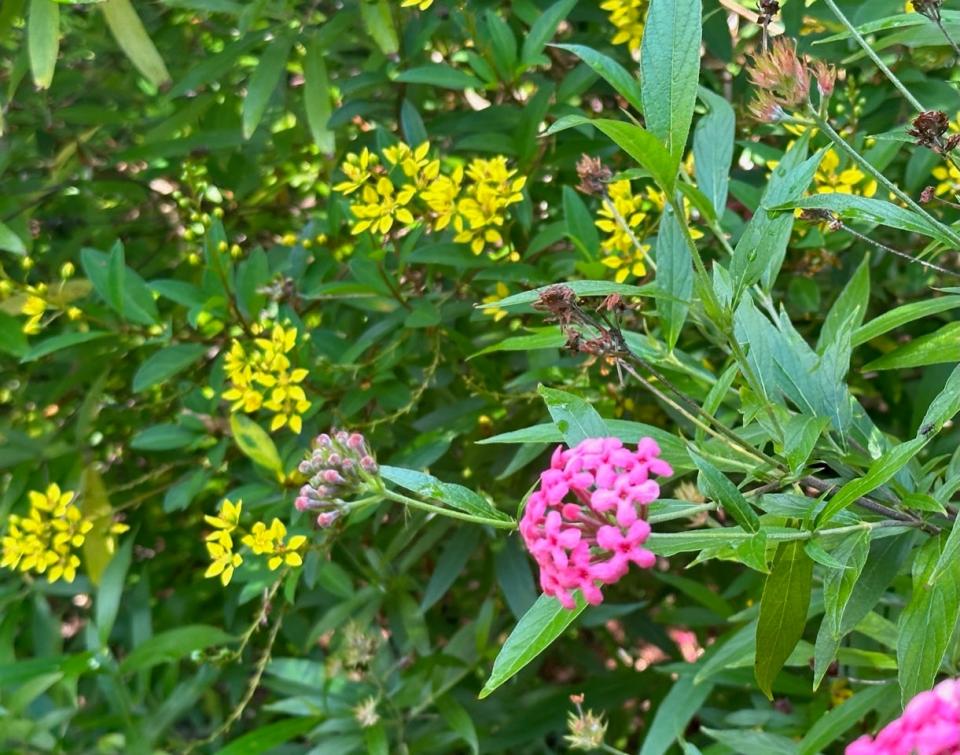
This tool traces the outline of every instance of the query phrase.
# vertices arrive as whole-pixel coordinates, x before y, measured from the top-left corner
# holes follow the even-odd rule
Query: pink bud
[[[339,517],[340,513],[337,509],[333,511],[327,511],[318,515],[316,522],[319,527],[324,528],[331,526]]]
[[[346,445],[355,450],[361,450],[365,444],[365,438],[359,433],[354,433],[349,436]]]
[[[306,510],[310,507],[308,499],[304,496],[300,496],[295,499],[294,505],[297,511],[302,512]]]
[[[341,484],[345,482],[345,479],[334,469],[328,469],[323,471],[322,476],[324,481],[330,484]]]

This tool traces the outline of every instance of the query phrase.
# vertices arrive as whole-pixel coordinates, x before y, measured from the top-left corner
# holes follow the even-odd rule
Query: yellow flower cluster
[[[837,153],[831,148],[824,155],[814,176],[817,193],[839,193],[860,195],[871,198],[877,191],[877,182],[873,179],[867,177],[859,168],[852,166],[840,171],[840,159]]]
[[[610,23],[615,27],[617,31],[612,40],[612,44],[626,44],[633,53],[640,49],[644,27],[643,19],[645,14],[646,0],[605,0],[599,6],[608,12]]]
[[[420,11],[426,10],[433,4],[433,0],[402,0],[401,7],[417,7]]]
[[[243,564],[243,557],[234,550],[233,535],[238,532],[242,505],[241,499],[236,504],[225,498],[216,516],[205,515],[203,519],[215,529],[206,538],[206,546],[211,562],[203,576],[207,578],[219,577],[224,586],[229,584],[236,568]],[[255,556],[266,555],[268,568],[273,571],[283,565],[295,567],[302,565],[302,558],[299,552],[306,544],[307,538],[300,534],[287,539],[286,526],[275,517],[269,527],[263,522],[255,522],[249,532],[241,537],[241,543],[249,548]]]
[[[260,335],[250,344],[234,338],[225,360],[225,372],[231,385],[222,397],[231,402],[231,411],[251,414],[262,408],[274,413],[270,428],[272,432],[287,426],[298,435],[302,429],[302,415],[312,406],[301,386],[309,371],[305,369],[292,367],[289,355],[296,345],[297,328],[275,324],[254,326]]]
[[[29,491],[28,496],[30,507],[27,516],[10,515],[7,522],[7,531],[2,540],[2,556],[0,566],[46,576],[50,583],[62,579],[70,583],[74,581],[80,561],[77,551],[83,545],[87,535],[94,526],[93,519],[85,516],[74,502],[75,494],[71,491],[62,491],[57,484],[52,484],[44,491]],[[129,529],[123,523],[114,523],[110,529],[111,534],[119,534]]]
[[[67,261],[61,268],[62,282],[52,289],[45,283],[39,283],[35,285],[24,285],[18,292],[9,281],[4,281],[4,290],[0,290],[0,300],[14,293],[10,301],[11,307],[5,311],[25,315],[27,319],[22,326],[22,332],[27,335],[35,335],[39,333],[62,312],[72,321],[81,319],[83,313],[79,308],[69,305],[69,302],[86,294],[90,284],[67,281],[75,272],[73,264]]]
[[[647,197],[634,194],[629,180],[624,179],[609,184],[607,188],[607,198],[604,199],[595,225],[608,236],[601,241],[601,249],[605,254],[601,261],[605,265],[615,271],[615,281],[622,284],[629,276],[642,277],[646,271],[644,260],[650,245],[638,245],[635,231],[648,220],[648,215],[644,210]]]
[[[401,142],[383,150],[385,165],[365,147],[360,154],[349,153],[340,168],[347,179],[332,187],[345,195],[360,192],[349,208],[355,219],[351,226],[352,234],[369,231],[383,236],[396,226],[410,226],[422,219],[437,233],[451,226],[455,230],[454,242],[468,244],[476,255],[488,249],[495,260],[508,255],[513,259],[519,258],[505,243],[501,230],[507,219],[507,208],[521,201],[526,178],[516,177],[517,169],[510,169],[505,156],[473,159],[466,167],[457,166],[448,174],[442,173],[440,159],[429,159],[429,143],[425,142],[415,148]]]

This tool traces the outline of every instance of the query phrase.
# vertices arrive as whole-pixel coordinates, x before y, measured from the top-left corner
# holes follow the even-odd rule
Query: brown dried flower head
[[[612,171],[604,165],[599,158],[592,158],[584,153],[575,167],[580,181],[576,189],[588,195],[602,195],[606,189],[606,185],[612,179]]]
[[[913,7],[916,12],[926,17],[932,21],[939,23],[941,20],[941,12],[942,0],[913,0]]]
[[[914,120],[911,128],[907,130],[907,134],[915,138],[917,145],[929,148],[940,155],[948,150],[947,143],[943,138],[949,128],[949,119],[943,111],[926,111],[919,114]],[[954,147],[957,140],[952,140]]]
[[[778,113],[777,108],[794,108],[806,102],[809,96],[810,76],[807,67],[797,54],[795,42],[783,36],[773,41],[770,49],[755,56],[749,71],[751,82],[761,90],[751,108],[755,115],[762,120],[773,120]]]
[[[833,93],[837,77],[837,72],[835,67],[820,60],[815,60],[810,67],[816,80],[819,93],[822,101],[828,99]]]

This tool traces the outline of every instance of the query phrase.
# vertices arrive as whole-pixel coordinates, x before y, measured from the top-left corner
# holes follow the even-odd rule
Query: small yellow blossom
[[[231,580],[235,569],[241,565],[243,561],[242,557],[233,551],[233,542],[231,537],[225,530],[220,530],[215,534],[215,538],[207,541],[206,545],[211,562],[204,575],[205,579],[219,576],[222,584],[226,587]]]
[[[234,505],[229,499],[224,498],[217,516],[204,515],[204,520],[217,530],[210,534],[206,539],[211,540],[218,539],[220,532],[232,533],[238,526],[242,508],[242,500],[238,500]]]
[[[291,247],[296,245],[297,241],[297,234],[289,232],[282,236],[281,240],[281,244],[285,246]],[[226,249],[222,250],[226,252]]]
[[[278,518],[274,518],[268,528],[264,522],[257,522],[253,526],[250,533],[241,540],[257,555],[269,555],[268,566],[271,570],[276,570],[280,565],[297,566],[302,565],[302,558],[298,551],[303,548],[306,543],[307,537],[300,535],[294,536],[285,542],[286,534],[286,527]]]
[[[428,156],[430,143],[426,141],[414,149],[402,142],[383,149],[383,155],[391,165],[400,167],[405,176],[415,180],[418,185],[425,185],[439,176],[440,160],[429,161]]]
[[[349,153],[341,166],[341,170],[347,176],[347,180],[333,186],[334,190],[344,194],[350,194],[363,186],[372,175],[372,171],[378,164],[378,157],[365,147],[360,154]]]
[[[458,166],[450,176],[442,175],[437,177],[420,193],[420,197],[434,215],[433,228],[436,232],[442,230],[450,224],[457,211],[457,201],[461,191],[464,173],[462,166]]]
[[[646,3],[645,0],[607,0],[599,5],[601,9],[608,11],[610,23],[616,28],[617,32],[611,40],[613,44],[626,44],[633,53],[640,49],[643,34]]]
[[[427,10],[432,4],[434,0],[402,0],[401,7],[416,7],[422,11]]]
[[[948,193],[960,194],[960,170],[952,163],[948,162],[933,169],[932,174],[937,181],[935,192],[938,197]]]
[[[39,284],[38,286],[26,286],[26,298],[21,306],[21,314],[27,315],[28,319],[22,327],[23,334],[32,335],[39,333],[41,329],[41,321],[48,306],[46,299],[47,287],[43,284]]]
[[[93,520],[85,516],[74,502],[74,492],[62,491],[55,482],[44,491],[28,491],[29,512],[26,516],[11,514],[7,520],[7,529],[2,539],[2,554],[0,566],[25,572],[32,571],[38,574],[45,574],[50,583],[61,579],[71,583],[75,578],[81,562],[75,551],[83,546],[87,535],[93,527]]]
[[[491,304],[501,300],[509,295],[509,290],[503,282],[497,282],[494,294],[487,296],[482,299],[482,303],[487,304]],[[494,322],[498,322],[509,314],[507,310],[497,307],[487,307],[482,311],[485,315],[494,317]]]
[[[830,149],[824,155],[814,176],[817,193],[836,193],[853,194],[871,197],[877,192],[877,182],[873,179],[867,179],[866,175],[856,167],[850,167],[838,172],[840,165],[840,159],[835,150]]]
[[[382,234],[389,232],[396,220],[406,225],[414,224],[415,218],[406,206],[414,196],[416,190],[413,185],[403,186],[398,192],[390,179],[381,175],[375,187],[369,185],[363,186],[362,201],[351,205],[351,211],[357,219],[351,227],[351,234],[359,234],[366,230]]]
[[[469,244],[473,254],[481,254],[488,244],[503,246],[504,240],[498,228],[504,225],[506,218],[505,208],[522,200],[522,190],[526,181],[525,177],[514,178],[517,169],[508,169],[506,156],[498,156],[490,159],[475,158],[468,166],[466,174],[470,181],[465,191],[465,196],[457,202],[458,215],[454,218],[455,242]]]
[[[637,246],[635,229],[640,228],[647,220],[647,213],[643,210],[645,197],[633,193],[629,180],[625,179],[608,184],[607,197],[598,213],[599,217],[595,222],[596,226],[608,236],[601,241],[601,249],[605,254],[601,261],[606,266],[616,271],[615,276],[616,282],[621,283],[631,276],[641,277],[646,273],[645,254],[649,249],[649,245]]]

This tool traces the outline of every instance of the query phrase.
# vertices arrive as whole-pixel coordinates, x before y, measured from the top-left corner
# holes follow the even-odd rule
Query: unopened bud
[[[331,511],[327,511],[319,514],[316,521],[318,526],[322,528],[326,528],[330,526],[339,518],[340,514],[339,510],[333,510]]]

